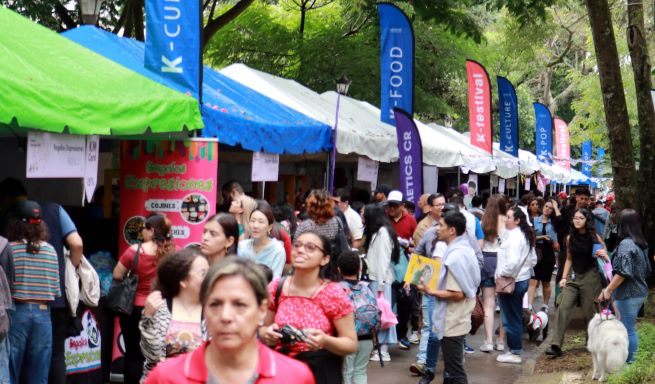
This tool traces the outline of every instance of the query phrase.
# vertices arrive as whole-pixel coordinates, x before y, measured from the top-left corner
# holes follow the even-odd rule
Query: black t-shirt
[[[572,265],[573,271],[577,274],[582,274],[596,267],[596,261],[593,255],[593,246],[596,239],[589,234],[581,235],[572,232],[569,237],[569,245],[572,258]]]

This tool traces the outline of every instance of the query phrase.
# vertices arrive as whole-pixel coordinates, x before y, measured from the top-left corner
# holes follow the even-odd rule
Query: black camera
[[[279,340],[283,344],[292,344],[300,341],[304,341],[307,339],[307,335],[301,330],[296,329],[296,328],[289,324],[285,324],[281,329],[277,331],[282,334],[282,338]]]

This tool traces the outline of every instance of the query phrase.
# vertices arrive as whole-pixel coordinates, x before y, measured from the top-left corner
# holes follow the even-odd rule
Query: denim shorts
[[[486,278],[481,280],[480,287],[485,288],[495,288],[495,278],[493,277],[489,277],[491,278]]]

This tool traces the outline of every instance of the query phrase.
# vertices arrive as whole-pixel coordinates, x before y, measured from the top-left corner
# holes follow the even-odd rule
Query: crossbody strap
[[[526,256],[520,266],[514,277],[516,279],[520,273],[521,271],[521,270],[527,261],[527,260],[529,257],[531,249],[530,245],[526,254]]]

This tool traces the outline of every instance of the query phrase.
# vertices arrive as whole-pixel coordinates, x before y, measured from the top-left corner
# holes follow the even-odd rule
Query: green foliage
[[[635,363],[627,366],[624,370],[617,374],[609,375],[608,384],[646,384],[655,382],[655,366],[653,362],[655,358],[655,325],[648,323],[641,323],[638,327],[639,349],[637,353]]]

